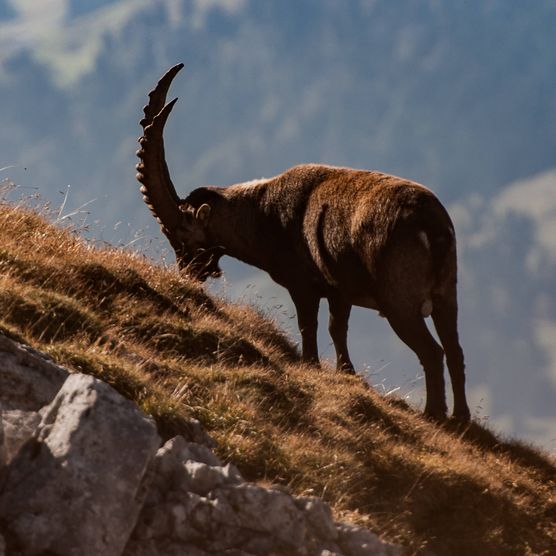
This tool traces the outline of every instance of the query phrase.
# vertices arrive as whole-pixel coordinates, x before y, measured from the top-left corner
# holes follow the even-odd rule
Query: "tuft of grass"
[[[330,503],[337,518],[367,525],[387,540],[405,545],[409,554],[464,555],[552,555],[556,544],[556,469],[553,457],[519,441],[502,439],[478,422],[465,427],[450,422],[440,425],[429,422],[400,399],[379,396],[362,378],[338,374],[326,365],[321,370],[300,363],[295,346],[259,311],[211,297],[201,286],[186,279],[174,269],[154,265],[140,255],[109,248],[94,248],[70,230],[53,227],[43,215],[24,209],[0,203],[0,332],[44,351],[67,368],[100,377],[153,416],[164,439],[180,433],[189,436],[188,417],[198,418],[216,441],[220,457],[234,462],[248,479],[279,485],[297,494],[322,496]]]
[[[56,292],[43,291],[39,288],[22,286],[14,284],[8,290],[6,282],[0,293],[0,310],[5,321],[24,331],[28,335],[40,340],[49,342],[73,337],[77,335],[81,335],[90,338],[99,338],[102,333],[101,322],[72,299]]]

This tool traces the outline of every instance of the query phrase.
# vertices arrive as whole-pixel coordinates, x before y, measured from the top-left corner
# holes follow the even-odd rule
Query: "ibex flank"
[[[443,365],[445,353],[453,390],[455,418],[466,422],[470,417],[465,392],[464,357],[458,338],[456,281],[457,267],[454,229],[447,211],[430,190],[414,182],[378,172],[311,164],[296,166],[275,177],[228,186],[197,188],[184,199],[179,198],[172,183],[164,155],[163,128],[177,98],[166,104],[166,96],[171,82],[183,65],[178,63],[164,75],[150,94],[141,124],[144,133],[139,142],[137,175],[145,201],[157,219],[175,252],[180,269],[197,280],[220,276],[219,259],[225,254],[266,271],[273,280],[288,290],[295,305],[302,339],[302,359],[318,365],[317,318],[320,299],[326,298],[330,307],[329,331],[335,347],[338,369],[352,373],[354,369],[347,348],[348,319],[353,305],[379,310],[388,321],[400,339],[414,351],[423,366],[426,380],[426,415],[441,420],[447,412]],[[431,315],[442,347],[434,340],[424,319]]]

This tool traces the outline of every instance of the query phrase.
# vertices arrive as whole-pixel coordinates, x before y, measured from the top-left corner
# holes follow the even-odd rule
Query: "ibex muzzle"
[[[166,95],[173,78],[184,65],[180,64],[167,71],[150,95],[141,124],[143,128],[137,175],[145,201],[157,219],[175,251],[179,266],[183,271],[200,280],[220,275],[219,260],[223,255],[231,256],[268,272],[272,279],[288,290],[295,305],[302,338],[302,358],[318,365],[317,317],[320,298],[327,298],[330,310],[329,331],[335,346],[338,370],[354,372],[347,346],[348,319],[353,305],[376,309],[387,319],[395,332],[417,355],[425,371],[427,397],[425,413],[435,418],[443,418],[447,412],[443,366],[445,353],[454,393],[454,417],[467,421],[470,416],[465,394],[464,359],[458,338],[456,282],[457,266],[454,228],[445,209],[431,191],[414,182],[378,172],[310,164],[297,166],[273,178],[233,185],[225,188],[203,187],[194,190],[183,200],[177,196],[165,160],[162,130],[176,99],[166,104]],[[432,338],[424,319],[431,316],[443,347]]]

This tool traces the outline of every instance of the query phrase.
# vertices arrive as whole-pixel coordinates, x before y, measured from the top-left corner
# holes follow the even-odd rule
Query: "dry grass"
[[[154,266],[140,256],[112,249],[95,249],[70,232],[51,226],[41,215],[16,207],[0,204],[0,331],[25,341],[71,368],[103,378],[154,416],[164,437],[187,432],[184,416],[198,417],[217,442],[219,455],[236,463],[248,479],[281,484],[297,494],[322,495],[332,506],[337,517],[365,524],[390,541],[405,544],[409,554],[464,555],[556,554],[556,470],[554,461],[547,455],[518,442],[502,440],[476,423],[463,430],[451,423],[440,426],[429,422],[399,399],[381,397],[360,378],[340,375],[328,368],[318,370],[299,363],[295,349],[268,319],[249,308],[228,304],[209,296],[203,289],[179,276],[175,270]]]

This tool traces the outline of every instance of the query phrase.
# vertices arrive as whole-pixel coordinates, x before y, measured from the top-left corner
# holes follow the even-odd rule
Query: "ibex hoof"
[[[426,408],[424,414],[427,419],[437,422],[442,422],[446,420],[446,409],[432,409]]]
[[[467,408],[463,410],[454,410],[454,412],[452,416],[452,419],[458,422],[463,423],[467,423],[469,422],[471,418],[469,410]]]
[[[352,375],[356,375],[355,370],[353,365],[344,363],[337,366],[337,371],[340,372]]]

